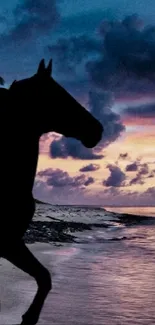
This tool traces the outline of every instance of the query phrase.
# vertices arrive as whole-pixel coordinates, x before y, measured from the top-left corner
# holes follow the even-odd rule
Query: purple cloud
[[[95,171],[99,169],[100,167],[100,165],[96,164],[90,164],[88,165],[87,165],[83,167],[78,171],[82,172],[86,172]]]
[[[42,200],[46,202],[50,202],[53,204],[68,204],[91,205],[89,204],[96,205],[106,206],[110,204],[110,205],[119,206],[134,206],[132,205],[138,206],[142,205],[143,206],[155,206],[155,187],[149,187],[146,191],[142,192],[124,190],[119,187],[107,187],[102,190],[97,192],[91,193],[87,191],[87,187],[83,186],[79,187],[70,187],[72,186],[64,187],[57,187],[47,186],[46,182],[42,179],[40,180],[36,179],[34,188],[33,193],[35,197]]]
[[[129,184],[130,186],[136,184],[144,184],[143,178],[142,178],[143,176],[148,174],[149,172],[148,164],[146,163],[141,164],[140,161],[135,161],[137,162],[134,162],[126,166],[126,171],[129,172],[138,171],[136,176],[131,180]]]
[[[126,171],[130,172],[134,171],[137,171],[138,169],[138,163],[136,162],[129,164],[126,166]]]
[[[155,187],[151,187],[147,189],[145,193],[148,194],[153,198],[155,198]]]
[[[38,176],[46,179],[46,184],[51,187],[64,187],[62,188],[69,187],[80,188],[84,186],[88,186],[94,183],[94,179],[91,177],[87,177],[83,174],[78,176],[72,177],[70,177],[68,173],[62,170],[58,169],[52,170],[54,169],[49,168],[47,169],[46,169],[37,173],[37,177]]]
[[[142,184],[140,185],[144,184],[144,182],[141,177],[141,175],[137,174],[137,176],[132,179],[129,184],[130,186],[136,184]]]
[[[97,154],[96,155],[95,150],[86,148],[81,144],[81,142],[75,139],[71,138],[67,138],[63,136],[61,138],[57,140],[53,140],[51,144],[50,145],[50,156],[53,158],[62,158],[73,157],[74,159],[93,160],[104,158],[102,154]]]
[[[110,176],[106,179],[108,180],[104,180],[103,183],[104,186],[109,187],[109,186],[118,187],[125,186],[124,181],[126,180],[126,176],[125,173],[123,173],[119,167],[112,165],[108,164],[110,165],[107,165],[107,169],[108,168],[110,172]]]
[[[145,175],[149,173],[149,168],[147,164],[148,163],[144,163],[143,165],[142,163],[139,171],[138,174],[141,175]]]
[[[129,107],[125,108],[122,112],[124,115],[125,116],[139,117],[146,118],[155,118],[155,104],[143,104],[145,105],[141,105],[137,107],[138,106],[134,107]],[[154,123],[153,120],[152,123]]]
[[[90,185],[94,183],[94,178],[92,177],[88,177],[86,181],[84,183],[85,187],[86,186]]]

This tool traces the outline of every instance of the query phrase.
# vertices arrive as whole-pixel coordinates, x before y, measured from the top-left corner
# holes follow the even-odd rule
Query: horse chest
[[[20,158],[21,163],[18,163],[18,166],[19,170],[23,175],[23,177],[24,181],[33,185],[35,175],[37,166],[38,156],[39,152],[38,145],[38,140],[30,136],[25,139],[24,139],[22,148],[20,148]]]
[[[5,145],[3,146],[3,150],[1,150],[1,154],[0,165],[2,171],[3,169],[3,174],[2,178],[3,188],[9,188],[13,192],[13,196],[18,193],[22,193],[25,197],[29,196],[31,191],[32,191],[37,165],[39,149],[38,150],[39,144],[39,140],[33,133],[27,134],[25,131],[24,135],[22,132],[17,134],[15,131],[10,137],[10,141],[5,141]]]

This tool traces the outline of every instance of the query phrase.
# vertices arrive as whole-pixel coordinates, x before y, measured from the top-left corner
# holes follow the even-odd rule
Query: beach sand
[[[66,283],[63,284],[61,277],[61,267],[59,271],[59,265],[60,265],[69,259],[78,252],[78,249],[72,248],[71,244],[62,244],[62,246],[58,248],[51,244],[41,243],[34,243],[36,244],[27,245],[37,258],[47,267],[51,274],[53,278],[53,288],[46,300],[41,314],[41,318],[37,324],[45,324],[47,325],[52,323],[52,320],[56,324],[64,324],[64,316],[66,312],[66,305],[67,301],[66,294]],[[4,325],[20,324],[21,320],[21,316],[27,309],[32,301],[37,289],[37,286],[33,278],[28,275],[11,264],[11,263],[4,259],[0,259],[0,295],[1,299],[0,304],[0,325]],[[68,292],[67,295],[68,298]]]

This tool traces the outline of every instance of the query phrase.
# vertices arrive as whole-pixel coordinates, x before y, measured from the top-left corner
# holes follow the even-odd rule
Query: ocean
[[[127,207],[123,206],[119,207],[109,207],[108,206],[104,207],[106,210],[114,212],[122,213],[126,213],[144,216],[154,216],[155,218],[155,206],[153,207],[137,207],[139,206],[133,207],[135,206],[131,207]]]
[[[28,244],[29,248],[50,271],[53,277],[53,288],[46,301],[39,320],[38,324],[46,325],[50,324],[61,325],[65,324],[72,325],[102,325],[106,324],[111,325],[155,325],[155,319],[155,208],[119,208],[113,209],[109,207],[105,209],[96,207],[54,206],[38,204],[34,217],[34,221],[38,221],[55,220],[55,222],[61,222],[61,220],[79,222],[92,224],[92,230],[74,231],[75,239],[74,243],[57,243],[60,245],[55,246],[51,243],[40,243]],[[0,293],[1,305],[0,324],[19,324],[21,320],[21,315],[29,305],[36,291],[36,285],[32,278],[15,268],[9,262],[0,259]],[[141,217],[136,219],[133,215],[129,219],[126,214],[130,212],[136,215],[141,214]],[[143,211],[148,217],[143,217]],[[95,228],[94,223],[100,226]]]

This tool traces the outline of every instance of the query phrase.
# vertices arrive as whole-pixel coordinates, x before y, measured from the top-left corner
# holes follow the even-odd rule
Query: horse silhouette
[[[45,62],[43,58],[39,63],[37,71],[32,77],[13,82],[9,89],[0,88],[0,119],[1,153],[0,163],[1,171],[1,208],[0,231],[0,257],[4,258],[34,278],[38,286],[36,294],[29,308],[22,316],[22,325],[33,325],[37,323],[45,300],[52,287],[52,283],[50,273],[33,255],[24,242],[23,237],[35,212],[35,202],[32,192],[37,166],[39,151],[39,138],[45,133],[54,131],[67,137],[71,137],[80,140],[85,147],[92,148],[96,146],[102,137],[103,127],[99,121],[94,117],[83,107],[60,85],[52,78],[52,58],[49,62],[47,67],[45,67]]]

